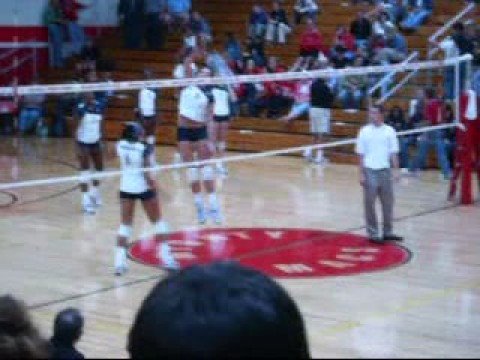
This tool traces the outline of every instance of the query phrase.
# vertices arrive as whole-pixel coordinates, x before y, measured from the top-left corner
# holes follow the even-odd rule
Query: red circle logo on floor
[[[372,245],[366,237],[347,233],[340,233],[306,229],[232,228],[230,229],[204,229],[172,233],[168,237],[168,242],[177,261],[184,267],[196,264],[203,264],[220,260],[235,260],[242,264],[259,270],[271,276],[291,278],[336,276],[357,274],[387,269],[402,265],[410,259],[410,251],[396,244]],[[160,254],[160,239],[147,239],[135,242],[128,253],[133,260],[151,266],[162,267],[163,263]]]

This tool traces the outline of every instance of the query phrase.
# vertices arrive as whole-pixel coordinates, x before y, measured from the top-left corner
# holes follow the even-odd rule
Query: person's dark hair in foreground
[[[52,359],[83,359],[84,357],[75,347],[75,345],[80,339],[83,333],[84,320],[79,310],[72,308],[67,308],[57,314],[55,318],[53,336],[51,340],[52,354]]]
[[[7,294],[6,296],[0,296],[0,359],[45,359],[49,357],[47,341],[42,338],[33,323],[31,319],[24,303]]]
[[[191,267],[172,275],[158,283],[143,302],[130,331],[127,347],[132,359],[172,357],[178,356],[203,358],[222,357],[285,357],[308,358],[309,352],[303,319],[295,303],[286,291],[274,281],[256,270],[246,268],[232,262],[220,262],[212,264]]]

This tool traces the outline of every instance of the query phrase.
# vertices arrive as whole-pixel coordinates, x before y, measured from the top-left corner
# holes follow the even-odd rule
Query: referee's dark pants
[[[392,223],[394,198],[393,193],[393,186],[391,168],[376,170],[365,168],[364,171],[365,175],[364,194],[365,215],[367,228],[367,233],[370,238],[377,238],[381,236],[378,230],[378,222],[375,207],[377,197],[380,198],[383,216],[383,236],[387,236],[392,234],[393,227]]]

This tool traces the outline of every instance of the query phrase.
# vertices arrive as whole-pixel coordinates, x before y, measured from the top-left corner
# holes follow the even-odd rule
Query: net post
[[[465,112],[468,101],[468,97],[462,90],[462,85],[465,87],[469,80],[468,68],[471,63],[471,59],[458,59],[455,65],[456,91],[456,102],[457,122],[460,127],[459,132],[461,132],[459,138],[462,141],[457,141],[457,146],[463,147],[459,149],[460,161],[461,180],[460,197],[460,203],[463,205],[473,205],[472,176],[472,146],[468,126],[465,127],[462,120],[462,113]],[[463,61],[466,61],[465,68],[465,84],[461,84],[461,66]]]

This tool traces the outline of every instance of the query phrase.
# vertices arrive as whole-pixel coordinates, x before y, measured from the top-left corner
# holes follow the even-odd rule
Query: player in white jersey
[[[80,187],[82,194],[82,205],[84,213],[95,214],[96,210],[102,203],[99,190],[100,180],[93,178],[91,188],[86,178],[90,173],[92,163],[94,168],[98,172],[103,170],[103,153],[101,144],[103,131],[102,127],[103,119],[104,103],[96,99],[94,93],[85,93],[83,98],[77,105],[75,113],[75,119],[78,125],[76,130],[77,150],[77,154],[80,165],[81,176],[85,179],[81,181]]]
[[[178,130],[177,131],[179,151],[184,162],[190,162],[194,160],[196,155],[197,160],[203,160],[210,159],[212,155],[209,145],[207,126],[212,117],[212,111],[213,95],[200,86],[191,85],[181,90],[179,104]],[[205,207],[202,191],[202,183],[207,194],[209,203],[208,214],[216,224],[220,224],[222,220],[217,195],[215,189],[215,174],[213,166],[209,165],[201,167],[192,167],[187,169],[187,177],[190,183],[194,198],[198,219],[200,224],[204,224],[207,219],[207,213]],[[192,77],[191,68],[192,57],[187,57],[185,63],[185,68],[188,73],[187,77]],[[199,72],[198,76],[202,77],[211,76],[211,71],[205,67]]]
[[[211,140],[215,154],[219,159],[224,158],[226,147],[227,134],[231,115],[230,104],[231,94],[227,86],[216,85],[211,88],[211,92],[214,100],[213,105],[213,121],[211,127]],[[216,165],[218,173],[225,175],[228,173],[227,169],[220,160]]]
[[[142,168],[151,166],[150,156],[152,145],[142,142],[144,131],[139,123],[131,122],[126,124],[121,140],[117,144],[116,148],[123,172],[121,177],[120,188],[121,222],[118,232],[117,243],[114,260],[116,275],[123,275],[127,270],[127,255],[128,241],[132,234],[132,225],[136,200],[140,200],[148,218],[154,226],[155,232],[155,240],[161,240],[159,255],[164,268],[174,269],[179,267],[172,254],[166,238],[169,232],[168,224],[163,218],[157,192],[157,185],[149,172],[141,171]]]
[[[153,163],[156,163],[155,152],[156,139],[157,117],[157,92],[153,89],[145,87],[139,91],[138,98],[138,111],[140,120],[142,125],[145,130],[147,144],[151,145],[153,146],[153,150],[151,155]],[[149,69],[145,69],[144,72],[145,80],[152,80],[154,76],[153,72]]]

